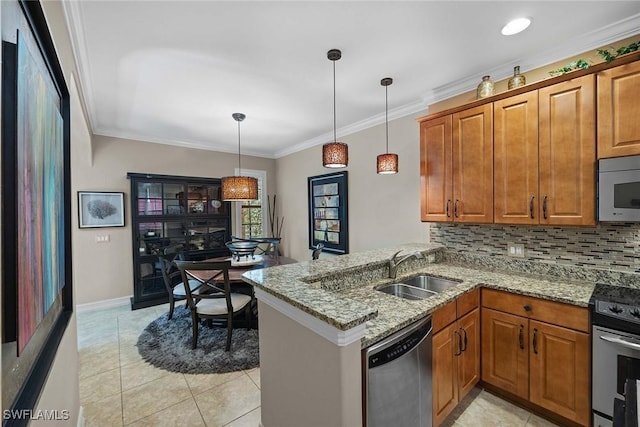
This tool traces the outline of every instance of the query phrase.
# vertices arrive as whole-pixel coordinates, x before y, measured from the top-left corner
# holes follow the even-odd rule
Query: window
[[[267,237],[267,200],[266,171],[249,170],[243,169],[241,175],[255,177],[258,181],[258,199],[256,200],[241,202],[236,210],[236,236],[244,238]]]

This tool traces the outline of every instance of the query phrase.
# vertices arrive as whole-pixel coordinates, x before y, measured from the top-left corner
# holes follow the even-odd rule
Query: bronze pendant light
[[[330,49],[327,54],[328,59],[333,62],[333,111],[334,133],[334,138],[333,142],[324,144],[322,148],[323,166],[329,168],[342,168],[348,166],[348,148],[347,144],[337,141],[336,132],[336,101],[335,78],[335,62],[341,58],[341,51],[337,49]]]
[[[240,142],[240,122],[244,120],[246,116],[242,113],[233,113],[231,117],[238,122],[238,172],[239,176],[222,177],[222,199],[225,201],[239,201],[256,200],[258,197],[258,183],[255,177],[242,176],[241,165]]]
[[[377,156],[377,174],[394,174],[398,173],[398,155],[393,153],[389,153],[388,146],[388,87],[393,82],[392,78],[387,77],[382,79],[380,83],[385,87],[385,119],[386,141],[386,153]]]

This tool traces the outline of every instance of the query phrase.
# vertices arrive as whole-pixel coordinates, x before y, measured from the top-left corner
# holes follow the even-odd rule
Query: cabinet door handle
[[[547,219],[547,196],[546,194],[543,198],[543,218],[546,219]]]
[[[525,304],[524,307],[523,307],[526,312],[528,312],[532,311],[532,308],[530,304]]]
[[[535,354],[538,354],[537,343],[537,330],[538,329],[534,328],[533,335],[533,349]]]
[[[521,323],[519,330],[519,345],[521,350],[525,349],[524,348],[524,344],[523,329],[524,327]]]
[[[456,218],[459,217],[458,214],[458,204],[459,200],[457,198],[454,203],[454,215]]]
[[[466,351],[467,349],[467,334],[465,329],[464,328],[460,328],[460,329],[464,335],[463,340],[463,344],[464,344],[461,351]]]
[[[450,216],[450,211],[449,206],[451,202],[451,201],[449,198],[446,202],[446,217],[449,218]]]
[[[529,208],[530,212],[530,218],[533,219],[534,219],[534,200],[535,196],[532,195],[530,198]]]
[[[454,333],[458,338],[458,348],[455,354],[453,355],[457,356],[461,355],[462,351],[462,338],[457,329]]]

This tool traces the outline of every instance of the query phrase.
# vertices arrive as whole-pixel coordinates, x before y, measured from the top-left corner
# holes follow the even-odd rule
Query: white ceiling
[[[384,122],[384,89],[379,79],[392,76],[394,82],[389,88],[389,119],[423,111],[429,104],[475,88],[482,75],[489,74],[496,80],[510,76],[514,65],[520,65],[522,72],[640,33],[640,1],[470,1],[114,1],[88,0],[64,2],[92,130],[96,134],[237,153],[237,125],[230,114],[241,111],[248,116],[242,124],[242,153],[276,158],[333,139],[332,62],[326,58],[328,49],[342,49],[342,59],[336,62],[336,95],[338,136]],[[522,16],[533,17],[532,25],[523,33],[505,38],[499,29],[510,19]]]

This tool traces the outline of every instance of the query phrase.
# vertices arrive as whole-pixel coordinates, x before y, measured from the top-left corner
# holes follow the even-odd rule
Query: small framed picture
[[[118,227],[122,227],[125,225],[124,220],[124,193],[120,192],[96,192],[78,191],[78,198],[79,222],[79,228]]]
[[[324,245],[323,251],[339,254],[348,254],[348,217],[347,202],[348,198],[347,191],[347,171],[335,173],[308,177],[309,221],[309,248],[313,250],[319,242]]]

